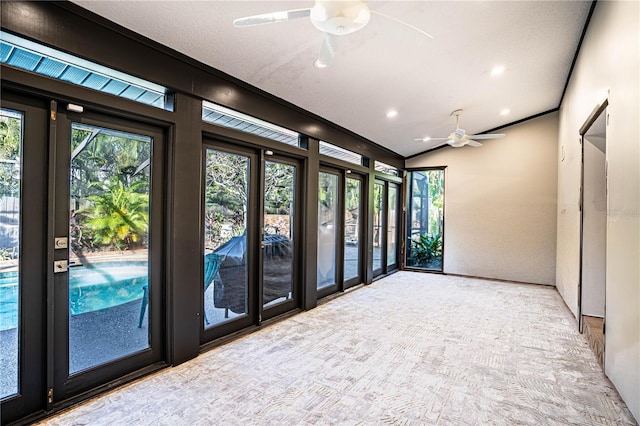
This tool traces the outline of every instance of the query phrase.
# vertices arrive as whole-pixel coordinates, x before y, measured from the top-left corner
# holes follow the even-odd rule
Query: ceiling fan
[[[461,147],[466,145],[474,147],[479,147],[484,145],[476,140],[482,140],[504,138],[506,134],[488,134],[468,135],[465,130],[459,127],[459,118],[462,112],[462,109],[456,109],[449,116],[456,116],[456,130],[448,135],[446,138],[420,138],[414,140],[421,141],[434,141],[443,140],[443,143],[434,146],[430,149],[434,149],[447,144],[453,147]]]
[[[338,37],[353,33],[365,27],[368,23],[372,14],[386,18],[406,26],[432,39],[430,34],[412,25],[398,19],[370,9],[364,1],[358,0],[335,1],[331,0],[316,0],[314,6],[310,8],[274,12],[235,19],[232,24],[236,27],[245,27],[287,21],[300,18],[308,17],[313,25],[325,34],[318,57],[314,64],[318,68],[324,68],[330,65],[337,49]]]

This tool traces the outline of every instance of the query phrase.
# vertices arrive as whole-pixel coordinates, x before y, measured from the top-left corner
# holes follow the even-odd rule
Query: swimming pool
[[[73,266],[69,268],[69,313],[73,315],[105,309],[142,298],[143,294],[143,287],[148,284],[148,263],[144,261],[128,262],[94,263],[90,266]],[[17,272],[5,272],[0,274],[0,330],[15,328],[18,322],[18,293]]]

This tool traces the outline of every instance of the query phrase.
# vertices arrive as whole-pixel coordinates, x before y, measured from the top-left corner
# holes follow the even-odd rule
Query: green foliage
[[[292,213],[291,210],[294,194],[295,167],[290,165],[271,162],[265,162],[265,214],[272,214],[288,215]]]
[[[319,186],[318,199],[319,205],[331,209],[335,208],[336,203],[337,199],[337,175],[321,172],[319,175]]]
[[[430,236],[427,233],[418,235],[418,238],[410,240],[410,251],[408,260],[409,266],[427,267],[431,261],[442,258],[442,240],[440,235]]]
[[[12,253],[10,249],[11,248],[0,248],[0,261],[11,260],[13,257]]]
[[[94,193],[96,188],[91,183],[104,181],[109,178],[116,177],[122,181],[125,186],[142,177],[148,180],[149,166],[136,173],[137,169],[150,160],[151,146],[150,140],[145,140],[124,134],[115,134],[108,132],[96,132],[99,128],[87,128],[74,124],[72,133],[71,148],[73,154],[85,141],[88,141],[72,159],[71,168],[71,195],[76,199],[82,199]]]
[[[361,185],[361,181],[357,179],[347,178],[346,181],[345,202],[346,206],[346,210],[351,211],[356,209],[360,207]]]
[[[0,115],[0,196],[17,196],[20,189],[20,181],[19,166],[21,143],[21,119],[19,118],[7,115]]]
[[[101,189],[101,193],[87,197],[90,206],[77,212],[78,216],[87,216],[82,227],[87,230],[94,245],[113,247],[121,250],[133,248],[142,245],[147,234],[149,218],[149,197],[146,192],[137,192],[146,185],[146,181],[138,181],[127,187],[118,178],[112,178],[103,183],[94,183],[90,184]]]

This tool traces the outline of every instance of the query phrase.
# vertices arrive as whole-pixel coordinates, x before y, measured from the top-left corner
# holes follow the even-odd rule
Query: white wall
[[[445,148],[407,160],[406,167],[411,168],[434,166],[447,166],[445,174],[444,272],[483,277],[553,285],[555,280],[557,169],[556,165],[558,125],[558,113],[552,113],[500,130],[508,135],[503,139],[483,141],[484,147]]]
[[[640,252],[640,64],[640,3],[636,1],[605,1],[597,3],[583,43],[560,110],[558,177],[558,233],[556,286],[572,312],[577,313],[579,261],[579,218],[578,203],[580,191],[580,151],[578,131],[596,105],[608,97],[609,125],[607,129],[608,194],[607,235],[605,370],[636,418],[640,420]]]

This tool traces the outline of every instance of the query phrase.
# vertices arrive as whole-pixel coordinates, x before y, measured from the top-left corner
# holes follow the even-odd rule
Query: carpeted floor
[[[609,381],[605,378],[584,336],[578,333],[576,322],[554,288],[407,272],[400,272],[313,309],[208,352],[183,365],[168,369],[82,404],[40,424],[63,425],[305,425],[309,424],[496,425],[634,425],[635,421]]]

